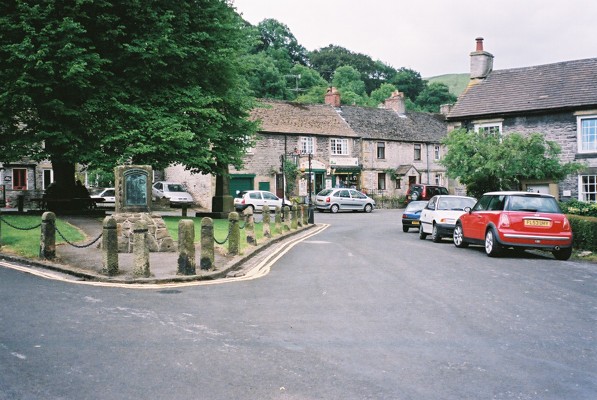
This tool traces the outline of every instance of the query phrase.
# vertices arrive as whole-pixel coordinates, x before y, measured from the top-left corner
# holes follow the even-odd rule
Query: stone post
[[[270,238],[271,238],[270,214],[270,210],[268,205],[264,205],[262,209],[262,225],[263,237]]]
[[[148,231],[147,222],[140,220],[134,223],[133,237],[133,250],[134,256],[133,275],[135,276],[150,277],[149,252],[149,247],[147,241],[147,235]]]
[[[286,206],[283,207],[284,219],[284,225],[283,227],[285,232],[290,230],[291,221],[290,214],[290,207]]]
[[[194,242],[195,233],[193,220],[185,219],[180,219],[178,226],[178,249],[179,253],[178,262],[178,268],[177,275],[196,275],[195,247]]]
[[[117,223],[113,216],[104,217],[103,224],[103,229],[101,246],[102,254],[102,272],[110,276],[118,275],[119,270],[118,247],[118,242]]]
[[[295,230],[298,228],[298,209],[297,205],[293,205],[291,209],[291,228]]]
[[[305,224],[303,224],[304,218],[304,205],[302,204],[298,206],[297,222],[297,226],[300,227],[301,227]]]
[[[236,212],[231,212],[228,217],[229,223],[229,233],[230,231],[228,242],[229,240],[229,254],[234,255],[238,255],[240,252],[240,237],[239,214]]]
[[[249,245],[257,245],[257,242],[255,232],[255,227],[253,210],[250,206],[244,210],[245,220],[245,226],[246,240]]]
[[[206,217],[201,220],[201,245],[200,266],[201,270],[210,270],[215,269],[214,261],[215,259],[215,252],[213,219]]]
[[[56,215],[52,212],[44,212],[42,216],[41,229],[40,251],[39,255],[41,259],[54,260],[56,253]]]
[[[307,226],[309,222],[308,218],[309,214],[309,206],[307,205],[303,205],[303,225],[306,226]]]
[[[275,228],[278,235],[282,233],[281,214],[281,209],[278,205],[276,208],[275,215]]]

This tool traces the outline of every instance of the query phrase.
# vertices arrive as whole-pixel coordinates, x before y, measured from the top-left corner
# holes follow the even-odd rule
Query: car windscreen
[[[167,187],[167,191],[172,192],[184,192],[185,190],[185,188],[180,184],[167,184],[166,187]]]
[[[440,198],[438,206],[438,210],[464,210],[465,207],[474,207],[476,200],[471,198],[464,198],[446,197]]]
[[[425,201],[415,201],[410,203],[409,203],[405,209],[405,212],[413,212],[422,210],[427,204],[429,202]]]
[[[547,213],[561,213],[559,206],[554,198],[550,197],[519,195],[510,196],[510,197],[507,209],[510,211],[542,212]]]

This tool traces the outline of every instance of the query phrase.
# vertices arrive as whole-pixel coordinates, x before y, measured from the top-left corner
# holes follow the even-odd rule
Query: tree
[[[57,184],[64,197],[73,191],[74,163],[90,164],[95,168],[111,169],[117,163],[149,164],[158,169],[173,163],[181,163],[194,172],[214,173],[219,171],[221,165],[241,165],[242,157],[256,126],[246,119],[252,103],[242,72],[241,55],[248,51],[246,27],[227,1],[213,0],[139,2],[135,0],[74,1],[45,0],[41,2],[0,2],[0,89],[0,152],[3,161],[14,161],[26,156],[36,160],[51,159]]]
[[[422,79],[420,73],[410,69],[402,67],[396,73],[390,80],[390,82],[397,87],[399,91],[403,92],[407,98],[414,102],[415,102],[417,97],[423,90],[426,86],[426,81]]]
[[[440,111],[440,106],[444,104],[451,104],[456,101],[457,97],[449,92],[448,86],[440,82],[436,82],[428,85],[423,89],[417,97],[415,102],[419,108],[423,111],[436,113]]]
[[[365,90],[365,84],[360,78],[360,73],[355,68],[348,66],[341,66],[335,71],[332,82],[332,85],[340,91],[342,98],[342,103],[347,104],[366,105],[368,102],[368,97]]]
[[[255,97],[262,98],[281,99],[286,100],[292,96],[288,88],[287,80],[277,67],[275,61],[265,53],[262,52],[254,55],[248,55],[245,59],[245,68],[247,72],[246,76],[252,93]]]
[[[392,93],[398,89],[393,85],[388,83],[384,83],[377,89],[371,92],[370,98],[371,102],[371,106],[375,107],[376,106],[385,102],[385,100],[391,97]]]
[[[308,61],[307,50],[301,45],[298,42],[288,27],[288,26],[274,19],[265,19],[258,24],[257,28],[259,32],[260,40],[254,50],[257,52],[264,52],[277,61],[278,68],[285,74],[289,72],[293,65],[298,64],[303,65],[307,65]]]
[[[442,143],[447,146],[448,151],[441,164],[447,167],[448,176],[459,181],[466,186],[468,194],[478,197],[487,191],[498,190],[521,190],[521,181],[535,179],[547,179],[560,180],[572,173],[580,171],[584,166],[576,162],[562,163],[559,158],[560,150],[559,145],[552,141],[547,141],[541,133],[533,133],[527,136],[517,133],[503,135],[459,129],[450,132]]]

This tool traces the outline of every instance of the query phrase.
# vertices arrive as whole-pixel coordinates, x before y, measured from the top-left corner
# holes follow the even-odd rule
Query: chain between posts
[[[216,239],[214,234],[214,240],[217,244],[222,245],[224,245],[228,240],[230,236],[232,229],[232,227],[230,223],[229,225],[229,229],[225,239],[222,241],[221,242]]]
[[[89,243],[84,245],[78,245],[71,242],[67,239],[65,237],[59,230],[56,226],[55,230],[63,240],[68,244],[74,247],[79,248],[86,248],[91,246],[97,242],[102,236],[103,232],[99,234],[99,236]]]
[[[41,223],[32,227],[25,228],[17,226],[12,224],[2,217],[0,215],[0,221],[5,223],[6,224],[10,227],[14,229],[25,231],[30,230],[36,229],[40,227],[41,225]]]

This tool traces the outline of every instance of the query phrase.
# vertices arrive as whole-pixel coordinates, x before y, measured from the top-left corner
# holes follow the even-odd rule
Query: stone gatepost
[[[303,220],[303,225],[306,226],[307,226],[309,222],[308,223],[309,206],[307,205],[303,205],[303,212],[302,216]]]
[[[41,227],[40,254],[39,254],[40,258],[49,260],[53,260],[56,255],[56,215],[52,212],[44,212],[42,216]]]
[[[229,239],[228,237],[229,245],[229,255],[238,255],[240,252],[240,237],[239,214],[236,212],[231,212],[228,217],[229,223]]]
[[[292,217],[291,218],[291,228],[295,230],[298,228],[298,209],[296,205],[293,205],[291,209],[291,213]]]
[[[257,245],[257,242],[255,232],[255,227],[253,211],[251,207],[249,207],[244,210],[245,220],[245,226],[246,240],[249,245]]]
[[[271,234],[270,217],[270,210],[268,205],[264,205],[262,209],[262,223],[263,236],[269,238],[271,238]]]
[[[283,227],[285,232],[290,230],[291,223],[290,212],[290,207],[286,206],[283,207],[284,221],[284,227]]]
[[[200,266],[201,270],[210,270],[215,269],[214,261],[215,257],[214,233],[213,220],[210,218],[206,217],[201,220],[201,245]]]
[[[282,226],[281,209],[278,205],[276,208],[275,215],[275,228],[277,233],[280,234],[282,233]]]
[[[134,226],[133,233],[134,239],[133,250],[134,256],[133,275],[135,276],[150,277],[149,248],[147,241],[147,235],[148,231],[147,224],[143,221],[137,221]]]
[[[194,242],[195,233],[193,220],[185,219],[179,220],[178,229],[178,249],[179,253],[178,262],[178,268],[177,275],[196,275],[195,247]]]
[[[118,275],[119,270],[118,247],[117,222],[112,216],[104,217],[103,224],[103,229],[101,246],[102,252],[102,272],[110,276]]]
[[[297,221],[297,225],[298,227],[302,227],[303,226],[304,214],[304,205],[301,204],[298,208]]]

